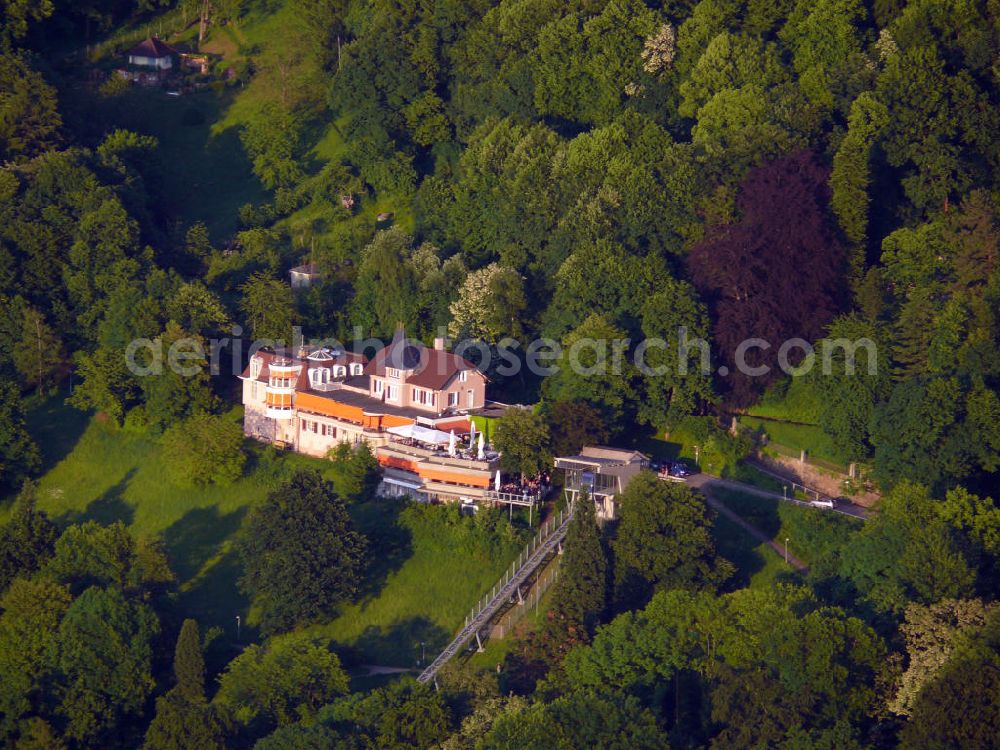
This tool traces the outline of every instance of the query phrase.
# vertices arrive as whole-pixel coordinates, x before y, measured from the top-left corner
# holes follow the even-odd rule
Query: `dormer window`
[[[250,368],[251,378],[256,379],[260,374],[262,368],[263,362],[262,358],[258,356],[255,356],[251,358]]]
[[[321,368],[312,368],[309,372],[310,382],[313,387],[323,386],[330,382],[330,372],[328,368]]]
[[[342,365],[335,365],[333,369],[333,373],[335,378],[342,378],[346,377],[346,367]]]
[[[400,370],[392,368],[386,368],[386,376],[389,378],[398,379],[400,376]]]
[[[363,366],[359,363],[352,363],[350,366],[350,371],[352,376],[359,376],[363,374]]]

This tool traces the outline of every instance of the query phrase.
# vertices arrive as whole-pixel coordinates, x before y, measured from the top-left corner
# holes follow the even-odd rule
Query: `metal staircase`
[[[551,557],[561,551],[561,546],[573,516],[572,506],[546,522],[535,537],[490,592],[481,599],[466,618],[465,626],[445,649],[418,677],[418,682],[426,683],[433,679],[439,670],[470,641],[475,637],[478,648],[482,649],[481,634],[496,615],[512,604],[522,604],[527,583],[535,572]]]

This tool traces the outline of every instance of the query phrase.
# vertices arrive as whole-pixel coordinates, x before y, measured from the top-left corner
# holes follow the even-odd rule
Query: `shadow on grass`
[[[778,501],[756,496],[752,496],[724,488],[716,487],[711,490],[712,494],[728,508],[770,538],[775,538],[779,533],[781,526],[781,519],[779,515]]]
[[[736,569],[735,575],[726,582],[726,589],[734,590],[749,587],[753,575],[765,568],[765,561],[756,548],[760,543],[732,521],[721,515],[717,515],[714,526],[714,535],[718,554],[732,562]]]
[[[375,664],[381,666],[416,667],[419,661],[422,665],[431,662],[450,640],[450,634],[442,628],[424,617],[413,617],[395,623],[388,627],[369,626],[347,651],[345,658],[361,663]]]
[[[194,577],[208,561],[218,554],[224,542],[232,537],[239,529],[249,508],[243,507],[223,516],[217,507],[192,509],[163,532],[163,538],[169,553],[172,568],[181,580],[188,580]]]
[[[223,554],[200,574],[196,579],[183,586],[177,602],[177,609],[191,617],[196,617],[204,630],[213,627],[222,628],[223,632],[218,645],[219,649],[239,648],[241,644],[253,643],[257,638],[257,630],[247,625],[247,618],[251,603],[249,598],[240,591],[238,581],[242,573],[242,567],[238,556],[234,550]],[[237,634],[236,617],[240,617],[240,630]]]
[[[358,601],[372,600],[381,593],[390,574],[399,570],[413,554],[411,531],[399,523],[399,518],[405,506],[403,502],[383,501],[372,501],[353,505],[350,509],[353,520],[358,530],[369,539],[368,566],[364,580],[358,592]]]
[[[70,454],[88,426],[91,415],[66,405],[65,401],[69,391],[61,391],[45,400],[39,400],[30,406],[26,417],[28,431],[39,446],[42,457],[41,474],[46,473]]]
[[[222,120],[237,93],[205,91],[169,98],[163,90],[136,87],[117,97],[84,97],[67,91],[71,118],[85,141],[96,144],[112,129],[121,128],[158,138],[158,148],[141,166],[149,197],[148,206],[165,228],[178,223],[182,231],[198,220],[208,225],[213,242],[219,245],[238,229],[238,210],[245,203],[259,204],[269,199],[269,194],[255,177],[236,127],[213,133],[213,126]]]
[[[105,527],[121,520],[128,527],[133,521],[135,510],[131,505],[124,500],[124,493],[137,471],[134,467],[118,482],[93,501],[83,511],[71,511],[61,515],[54,520],[61,527],[93,521]]]

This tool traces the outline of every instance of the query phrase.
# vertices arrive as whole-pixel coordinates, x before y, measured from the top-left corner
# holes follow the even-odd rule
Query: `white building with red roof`
[[[242,376],[245,435],[305,454],[323,458],[339,443],[357,444],[364,441],[372,448],[384,471],[383,495],[410,494],[426,500],[488,501],[497,468],[497,454],[470,444],[475,429],[470,416],[486,408],[486,376],[467,360],[446,350],[441,339],[431,349],[400,334],[368,362],[362,355],[338,349],[310,347],[291,354],[266,351],[255,352]],[[454,454],[444,446],[454,432],[457,444]]]
[[[159,71],[163,71],[173,68],[178,52],[156,37],[149,37],[127,53],[128,64],[134,66],[153,69]]]

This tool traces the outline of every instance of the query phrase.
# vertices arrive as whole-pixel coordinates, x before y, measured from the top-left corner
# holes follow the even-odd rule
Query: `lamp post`
[[[694,446],[695,454],[696,464],[699,464],[700,460],[700,447],[697,445]]]
[[[237,632],[237,640],[239,643],[240,639],[241,617],[238,615],[236,616]]]
[[[785,539],[784,553],[785,563],[788,564],[788,545],[789,539],[787,536]]]

